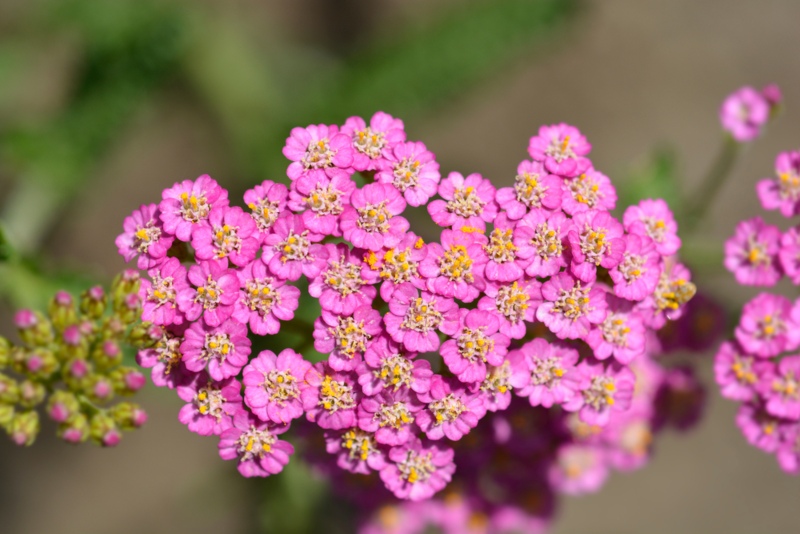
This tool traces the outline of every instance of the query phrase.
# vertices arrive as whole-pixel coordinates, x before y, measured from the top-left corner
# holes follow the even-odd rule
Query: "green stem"
[[[726,135],[721,150],[698,190],[688,204],[683,224],[684,228],[689,232],[693,231],[706,215],[720,189],[729,175],[738,157],[741,148],[741,144],[735,141],[730,135]]]

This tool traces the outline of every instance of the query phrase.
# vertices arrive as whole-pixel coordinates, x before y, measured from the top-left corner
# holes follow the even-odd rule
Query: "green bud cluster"
[[[141,303],[138,295],[140,283],[138,271],[127,270],[116,277],[108,294],[99,285],[84,292],[77,301],[67,292],[59,291],[49,303],[46,314],[29,310],[17,311],[14,320],[21,341],[16,344],[0,336],[0,427],[19,445],[32,445],[40,430],[40,409],[57,424],[57,435],[68,442],[78,443],[90,440],[102,446],[114,446],[120,441],[123,431],[140,427],[148,419],[145,411],[136,404],[126,401],[119,402],[119,397],[130,397],[145,384],[145,377],[137,368],[124,365],[124,353],[149,347],[153,342],[147,331],[149,326],[140,321]]]

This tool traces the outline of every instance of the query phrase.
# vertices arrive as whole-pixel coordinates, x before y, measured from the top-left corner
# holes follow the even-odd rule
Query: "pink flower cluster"
[[[781,295],[761,293],[745,305],[733,339],[720,346],[715,365],[716,378],[723,396],[742,403],[736,421],[750,444],[776,456],[782,469],[791,474],[800,474],[800,353],[800,299],[793,300]],[[800,284],[800,228],[794,226],[785,232],[756,218],[740,222],[734,236],[726,242],[725,265],[742,285],[759,286],[773,286],[785,275],[795,286]],[[800,150],[780,153],[776,160],[777,179],[762,179],[756,187],[762,206],[768,210],[779,209],[784,216],[791,217],[800,214],[797,203],[800,198]]]
[[[749,86],[742,87],[730,95],[723,101],[719,113],[720,122],[724,130],[729,133],[734,140],[741,143],[752,141],[761,135],[763,129],[782,101],[782,94],[778,86],[773,84],[765,87],[760,91]]]
[[[379,111],[368,122],[353,116],[342,126],[317,125],[293,129],[282,152],[288,158],[289,187],[268,180],[244,193],[249,212],[229,205],[227,191],[207,175],[164,190],[161,203],[142,207],[125,220],[125,232],[117,240],[121,255],[148,270],[150,280],[142,281],[143,320],[154,323],[155,347],[139,353],[139,363],[152,369],[155,384],[175,388],[186,402],[179,419],[201,435],[219,435],[221,457],[236,460],[243,476],[265,476],[280,472],[294,450],[279,437],[301,416],[324,429],[328,451],[341,469],[356,473],[378,472],[384,484],[398,499],[425,500],[448,484],[455,470],[453,443],[468,435],[488,413],[506,410],[514,392],[535,407],[561,407],[586,424],[604,427],[630,407],[636,379],[629,365],[645,356],[649,335],[679,314],[694,292],[688,270],[673,259],[680,246],[675,220],[663,200],[646,200],[626,210],[621,222],[610,214],[618,198],[609,178],[594,168],[587,156],[592,146],[576,128],[563,124],[542,127],[529,143],[529,159],[519,164],[513,186],[499,189],[481,175],[452,172],[442,180],[434,155],[420,142],[407,142],[403,122]],[[259,337],[278,333],[287,320],[327,358],[315,364],[291,348],[250,354]],[[424,205],[441,233],[428,241],[411,231],[404,210]],[[302,287],[321,307],[314,324],[305,326],[296,316]]]

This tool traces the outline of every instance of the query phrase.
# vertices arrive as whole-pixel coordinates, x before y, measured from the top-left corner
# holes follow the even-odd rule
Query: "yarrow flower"
[[[760,91],[746,85],[727,97],[722,104],[719,114],[722,127],[738,142],[749,142],[760,136],[763,126],[769,121],[771,109],[779,103],[780,99],[779,93],[776,94],[774,86],[770,86]]]

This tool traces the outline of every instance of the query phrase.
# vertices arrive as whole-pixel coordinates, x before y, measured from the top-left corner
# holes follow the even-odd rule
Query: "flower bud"
[[[38,382],[27,379],[19,383],[19,397],[18,404],[24,408],[33,408],[43,402],[46,396],[46,389],[44,385]]]
[[[61,352],[63,359],[86,358],[89,346],[89,340],[85,334],[81,331],[81,327],[77,324],[73,324],[66,327],[62,333]]]
[[[0,370],[1,370],[8,366],[10,362],[10,353],[12,346],[10,342],[4,337],[0,336]]]
[[[109,447],[116,446],[121,439],[121,433],[114,421],[113,418],[105,413],[98,413],[91,417],[90,428],[90,436],[94,441],[103,446]]]
[[[118,426],[124,430],[131,430],[143,426],[147,420],[147,414],[139,405],[127,402],[121,402],[109,410],[112,417]]]
[[[142,309],[142,304],[141,299],[138,294],[131,294],[126,296],[119,308],[114,311],[119,317],[121,321],[127,324],[133,323],[140,317]]]
[[[30,377],[35,377],[41,379],[47,379],[57,371],[59,366],[58,362],[52,351],[42,348],[37,348],[25,354],[24,367],[21,372]]]
[[[115,388],[111,378],[102,375],[92,375],[88,381],[88,389],[87,394],[93,401],[106,402],[112,399],[115,392]]]
[[[7,430],[10,423],[15,413],[14,406],[11,404],[0,402],[0,428]]]
[[[145,375],[136,369],[129,367],[120,367],[111,372],[110,377],[116,390],[122,394],[132,394],[141,389],[146,383]]]
[[[106,308],[107,298],[105,292],[101,286],[95,286],[86,291],[81,295],[80,304],[80,311],[84,314],[93,319],[98,319],[103,316]]]
[[[98,343],[93,351],[91,356],[98,369],[109,369],[118,365],[121,363],[123,354],[121,349],[118,343],[112,340],[107,340]]]
[[[48,309],[48,313],[55,329],[62,333],[66,327],[77,322],[77,315],[73,297],[67,291],[58,291],[49,304]]]
[[[85,359],[75,358],[63,366],[62,377],[66,385],[72,390],[76,391],[86,389],[87,383],[94,367]]]
[[[18,330],[19,335],[23,342],[30,346],[41,346],[49,344],[54,339],[53,332],[50,322],[40,313],[25,309],[17,312],[14,317],[14,322]]]
[[[20,446],[28,446],[32,445],[36,438],[40,429],[40,425],[38,412],[34,411],[25,411],[13,415],[7,429],[9,435],[14,442]]]
[[[7,375],[0,373],[0,403],[16,404],[19,399],[19,389],[15,380]]]
[[[140,323],[134,325],[134,326],[129,333],[126,341],[133,346],[139,348],[148,348],[154,346],[156,342],[160,339],[163,334],[163,327],[149,323]]]
[[[80,411],[80,405],[78,400],[73,393],[62,390],[58,390],[53,393],[48,400],[47,407],[47,411],[50,418],[57,423],[64,423]]]
[[[115,311],[121,311],[125,306],[125,301],[128,296],[134,294],[138,294],[140,286],[140,274],[137,270],[128,269],[117,275],[112,284],[111,290],[111,294],[113,302],[113,307]]]
[[[57,433],[58,436],[65,441],[75,444],[83,442],[89,437],[89,422],[85,415],[81,413],[76,413],[70,419],[58,426]]]

